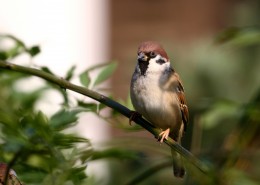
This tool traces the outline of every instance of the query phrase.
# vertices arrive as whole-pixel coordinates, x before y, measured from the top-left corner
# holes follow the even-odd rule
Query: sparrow
[[[188,119],[189,115],[182,83],[179,76],[171,65],[170,61],[166,52],[159,43],[152,41],[145,41],[147,42],[142,42],[138,48],[137,57],[137,64],[131,80],[130,93],[131,100],[134,107],[138,114],[140,114],[152,124],[156,127],[162,129],[159,139],[161,143],[169,137],[171,138],[179,144],[181,144],[181,139],[187,127]],[[185,172],[180,155],[175,150],[171,150],[173,158],[173,168],[174,176],[182,178],[185,174]]]

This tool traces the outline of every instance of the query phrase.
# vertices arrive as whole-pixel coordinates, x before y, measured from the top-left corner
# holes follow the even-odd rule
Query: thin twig
[[[61,87],[61,88],[68,89],[81,94],[89,97],[98,101],[115,110],[123,115],[128,118],[130,118],[132,114],[131,110],[115,101],[105,96],[94,91],[88,89],[71,83],[67,81],[62,78],[57,77],[53,75],[35,68],[25,67],[0,60],[0,68],[32,75],[37,76],[48,81]],[[164,140],[165,143],[172,148],[182,155],[184,158],[195,166],[202,172],[206,174],[210,173],[209,168],[199,160],[191,153],[170,138],[168,140]],[[151,124],[142,118],[137,116],[133,118],[134,123],[135,122],[154,135],[158,140],[159,136],[160,130],[156,128]]]

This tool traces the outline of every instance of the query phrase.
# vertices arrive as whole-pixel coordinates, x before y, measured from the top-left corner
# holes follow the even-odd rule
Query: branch
[[[7,70],[19,72],[32,75],[37,76],[59,86],[62,88],[71,90],[78,93],[89,97],[115,110],[123,115],[129,119],[133,112],[126,107],[111,99],[105,96],[94,91],[88,89],[71,83],[61,78],[59,78],[53,75],[43,71],[34,68],[26,67],[10,63],[0,60],[0,67]],[[191,153],[170,138],[168,140],[164,140],[164,144],[165,143],[173,149],[179,153],[188,161],[196,167],[205,174],[211,173],[210,172],[209,168],[199,160]],[[151,124],[144,119],[137,116],[132,120],[141,126],[152,134],[158,139],[159,138],[160,130],[156,128]]]

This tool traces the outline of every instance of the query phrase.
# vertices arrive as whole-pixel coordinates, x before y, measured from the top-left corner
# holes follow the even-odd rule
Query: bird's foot
[[[162,131],[159,135],[159,139],[157,140],[161,142],[159,143],[163,143],[164,139],[166,139],[167,141],[170,132],[170,128],[166,129],[165,131]]]
[[[131,113],[129,114],[131,114],[129,118],[129,125],[132,125],[132,121],[137,117],[141,117],[143,116],[139,113],[135,111],[131,111]]]

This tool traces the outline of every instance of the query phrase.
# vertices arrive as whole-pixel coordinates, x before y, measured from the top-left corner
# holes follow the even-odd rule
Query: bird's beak
[[[138,54],[138,58],[137,58],[139,62],[147,62],[148,61],[148,57],[143,53],[142,52]]]

